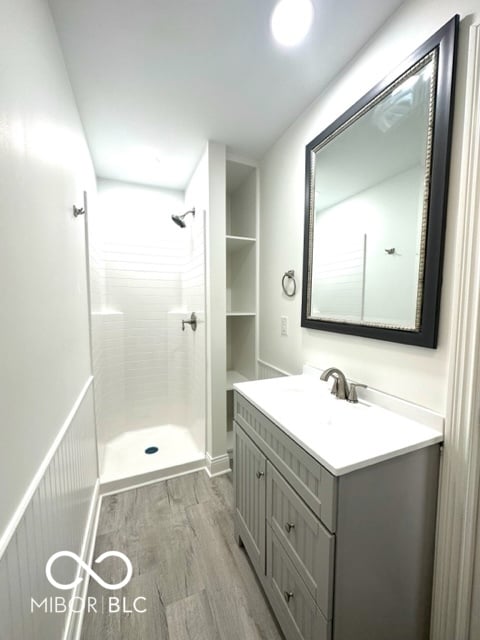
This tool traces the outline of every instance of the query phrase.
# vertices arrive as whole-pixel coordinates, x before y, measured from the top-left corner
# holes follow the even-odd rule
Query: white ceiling
[[[293,50],[274,44],[269,29],[270,14],[276,0],[49,0],[62,44],[68,69],[98,176],[179,189],[184,188],[208,139],[225,143],[232,153],[259,159],[297,116],[308,106],[335,75],[404,0],[314,0],[315,16],[313,28],[303,44]]]

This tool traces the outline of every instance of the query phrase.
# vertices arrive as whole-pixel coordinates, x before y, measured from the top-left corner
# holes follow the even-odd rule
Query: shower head
[[[171,217],[174,222],[181,228],[185,228],[186,226],[186,222],[185,224],[184,219],[188,214],[192,214],[193,218],[195,215],[195,208],[192,208],[192,209],[188,211],[181,215],[172,215]]]
[[[182,218],[183,218],[183,216],[181,217],[177,215],[173,215],[171,216],[172,220],[180,227],[185,229],[186,225]]]

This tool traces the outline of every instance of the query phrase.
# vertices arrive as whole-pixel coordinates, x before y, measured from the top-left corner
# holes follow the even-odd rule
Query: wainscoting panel
[[[289,373],[272,365],[261,360],[258,360],[258,380],[267,379],[286,376],[290,375]]]
[[[59,433],[62,437],[49,453],[50,459],[45,460],[46,469],[32,489],[32,494],[23,511],[0,560],[0,640],[61,640],[64,636],[69,617],[66,611],[51,612],[50,598],[61,597],[68,601],[73,594],[71,590],[59,590],[50,585],[45,574],[45,566],[51,555],[59,551],[67,550],[72,551],[81,557],[85,555],[88,540],[85,535],[91,521],[97,493],[97,466],[92,383],[90,379],[83,389],[69,418]],[[52,566],[52,574],[57,581],[64,584],[73,582],[78,572],[77,564],[71,559],[60,559]],[[45,602],[40,608],[32,603],[32,598],[38,603]]]

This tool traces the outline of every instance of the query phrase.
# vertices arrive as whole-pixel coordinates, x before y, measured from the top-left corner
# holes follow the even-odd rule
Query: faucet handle
[[[333,376],[333,383],[330,392],[333,395],[337,396],[338,394],[338,378],[335,376]]]
[[[367,388],[367,385],[359,383],[351,383],[350,386],[350,390],[348,396],[347,401],[353,403],[358,403],[358,401],[357,388]]]

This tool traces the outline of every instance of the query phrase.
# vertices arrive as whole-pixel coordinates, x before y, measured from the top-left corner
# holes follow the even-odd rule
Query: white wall
[[[300,328],[301,294],[290,300],[281,293],[281,276],[288,269],[294,269],[301,281],[303,245],[305,145],[372,87],[456,13],[463,18],[471,13],[478,20],[478,3],[474,0],[413,0],[405,3],[317,100],[284,134],[265,156],[261,164],[260,309],[260,358],[292,373],[299,372],[305,361],[324,367],[335,365],[343,369],[349,377],[443,413],[446,407],[447,365],[451,331],[453,274],[455,269],[454,249],[460,166],[462,156],[461,143],[462,112],[464,103],[466,50],[469,19],[461,22],[448,216],[444,276],[438,349],[434,350]],[[280,337],[280,318],[283,314],[289,317],[289,337]]]
[[[73,218],[72,205],[82,206],[84,189],[93,201],[95,183],[91,162],[50,13],[44,0],[0,0],[1,25],[0,30],[0,81],[2,98],[0,102],[0,288],[1,292],[0,371],[0,535],[5,529],[73,406],[90,374],[84,217]],[[94,416],[92,411],[89,416],[92,435]]]
[[[85,558],[95,499],[98,474],[90,358],[85,235],[85,217],[73,218],[72,205],[83,206],[83,190],[88,191],[90,204],[95,205],[95,177],[49,10],[44,0],[0,0],[0,81],[2,97],[0,111],[0,471],[0,637],[26,640],[62,637],[69,616],[30,612],[30,601],[60,594],[45,579],[45,563],[53,553],[67,548]]]
[[[206,347],[208,356],[206,364],[206,449],[208,456],[212,459],[226,455],[226,397],[223,391],[226,387],[226,326],[225,317],[226,311],[225,242],[226,220],[226,150],[224,145],[209,141],[186,188],[186,203],[188,207],[193,206],[206,213],[205,223],[206,305]]]

